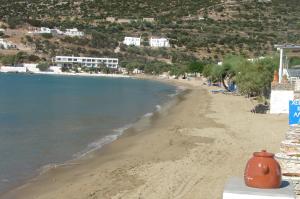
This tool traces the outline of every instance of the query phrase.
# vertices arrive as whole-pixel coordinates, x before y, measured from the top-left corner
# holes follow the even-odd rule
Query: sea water
[[[93,77],[76,77],[37,75],[11,74],[0,74],[0,192],[1,192],[36,174],[37,170],[48,164],[59,164],[65,161],[73,159],[114,140],[121,134],[123,129],[134,123],[141,117],[150,115],[161,105],[167,102],[176,91],[175,87],[157,82],[145,80],[105,78]]]

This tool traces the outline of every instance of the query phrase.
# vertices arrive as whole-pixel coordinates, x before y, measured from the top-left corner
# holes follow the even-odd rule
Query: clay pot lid
[[[257,157],[261,157],[272,158],[274,157],[274,154],[272,153],[267,152],[266,150],[262,150],[261,152],[255,152],[254,151],[253,156]]]

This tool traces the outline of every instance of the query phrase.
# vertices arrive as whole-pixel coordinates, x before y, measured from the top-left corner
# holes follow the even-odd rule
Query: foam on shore
[[[85,156],[95,151],[100,149],[105,145],[110,143],[116,140],[120,136],[128,129],[131,127],[132,127],[133,124],[128,124],[123,127],[113,130],[114,133],[106,136],[89,144],[88,145],[84,150],[73,155],[74,158],[77,159],[83,158]]]
[[[128,130],[132,128],[138,131],[140,131],[150,126],[152,120],[155,115],[158,114],[165,112],[174,105],[176,100],[175,101],[174,97],[177,96],[186,90],[181,88],[177,89],[175,94],[170,97],[172,98],[162,105],[156,105],[154,110],[155,111],[144,114],[142,117],[138,118],[136,122],[132,124],[128,124],[122,127],[113,130],[114,133],[106,136],[89,144],[84,150],[73,155],[74,158],[77,159],[83,158],[87,155],[90,154],[95,151],[99,150],[104,146],[111,143],[116,140]]]

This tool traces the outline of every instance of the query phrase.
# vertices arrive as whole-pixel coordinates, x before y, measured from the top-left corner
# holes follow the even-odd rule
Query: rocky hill
[[[36,54],[52,56],[58,54],[112,55],[119,46],[120,51],[116,54],[125,62],[136,61],[141,63],[157,59],[168,60],[174,63],[179,63],[196,58],[216,61],[221,60],[225,54],[238,54],[249,57],[262,56],[274,52],[273,45],[277,43],[300,43],[300,22],[299,17],[300,1],[296,0],[189,0],[182,1],[176,0],[67,0],[33,0],[29,2],[22,0],[3,0],[0,6],[0,20],[5,23],[7,27],[20,29],[45,26],[50,27],[68,28],[77,27],[88,35],[84,38],[51,38],[24,36],[22,43],[32,47]],[[150,49],[147,44],[149,36],[164,36],[169,38],[172,46],[170,49]],[[141,36],[145,47],[137,48],[120,45],[123,36]]]

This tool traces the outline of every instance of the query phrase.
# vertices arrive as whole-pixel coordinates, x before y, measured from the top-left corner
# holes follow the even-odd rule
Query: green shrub
[[[49,63],[47,62],[42,62],[38,64],[37,67],[37,69],[38,67],[40,71],[47,71],[49,68]]]

